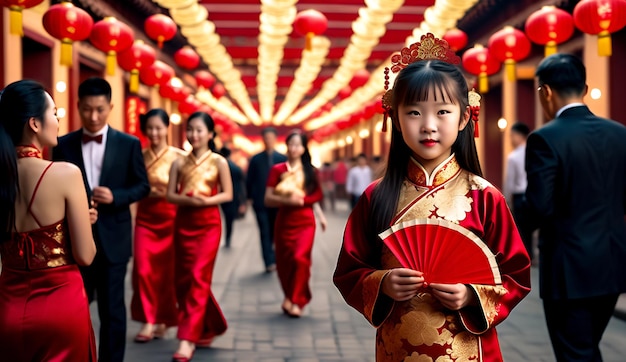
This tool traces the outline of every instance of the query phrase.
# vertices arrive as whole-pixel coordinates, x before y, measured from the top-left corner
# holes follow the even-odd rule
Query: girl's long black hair
[[[150,110],[144,114],[140,114],[139,118],[140,124],[140,128],[141,132],[145,135],[146,133],[147,123],[150,118],[154,117],[158,117],[162,122],[167,129],[170,123],[169,116],[166,111],[160,108],[155,108]]]
[[[313,167],[311,160],[311,156],[308,147],[308,140],[307,136],[303,133],[299,131],[292,131],[287,137],[285,141],[287,145],[291,139],[295,137],[300,137],[302,144],[304,148],[304,152],[301,156],[301,161],[305,178],[304,186],[307,194],[312,193],[317,186],[318,182],[316,175],[314,165]]]
[[[211,116],[207,112],[197,111],[189,116],[188,122],[196,118],[200,118],[205,124],[209,132],[213,132],[214,136],[208,141],[208,146],[211,151],[217,152],[216,145],[214,140],[215,134],[215,123]]]
[[[392,108],[390,114],[393,125],[391,129],[391,141],[386,170],[383,178],[373,191],[371,199],[370,216],[370,231],[376,235],[390,227],[391,221],[395,215],[401,188],[406,176],[407,167],[412,151],[404,141],[402,134],[397,125],[399,121],[397,111],[400,105],[413,103],[427,100],[431,91],[435,96],[450,99],[460,106],[462,118],[469,103],[467,83],[459,69],[453,65],[439,60],[416,61],[401,70],[396,79],[393,87]],[[479,176],[482,174],[474,139],[474,125],[471,118],[465,127],[458,135],[452,149],[458,163],[464,169]]]
[[[0,172],[0,242],[8,240],[15,227],[15,203],[20,192],[17,165],[17,157],[15,147],[21,143],[26,126],[30,118],[35,118],[44,122],[44,114],[48,105],[44,88],[40,83],[30,80],[21,80],[10,84],[0,93],[0,168],[3,172]]]

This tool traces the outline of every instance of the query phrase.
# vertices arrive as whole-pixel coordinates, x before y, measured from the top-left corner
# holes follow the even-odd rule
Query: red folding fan
[[[397,258],[403,267],[424,272],[425,285],[433,283],[456,284],[454,283],[473,284],[497,285],[502,283],[500,274],[495,256],[481,239],[469,230],[451,222],[441,219],[417,219],[396,224],[379,235],[385,244]]]

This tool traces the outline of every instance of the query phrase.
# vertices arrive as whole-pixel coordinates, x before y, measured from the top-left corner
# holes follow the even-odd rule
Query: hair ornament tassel
[[[383,119],[382,127],[381,131],[386,133],[387,129],[387,120],[390,116],[392,95],[391,91],[389,89],[389,71],[390,71],[389,67],[385,67],[384,74],[385,79],[384,86],[385,92],[382,97]]]
[[[474,129],[474,137],[477,138],[479,137],[479,125],[478,125],[480,110],[480,106],[481,96],[473,89],[468,92],[468,97],[470,109],[470,116],[472,121],[474,121],[475,128]]]

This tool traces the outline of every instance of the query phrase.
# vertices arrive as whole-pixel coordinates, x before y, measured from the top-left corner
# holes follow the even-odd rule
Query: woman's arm
[[[265,206],[270,207],[293,206],[304,206],[304,197],[301,195],[295,193],[289,196],[283,195],[279,195],[274,193],[274,187],[268,186],[266,189],[265,196],[264,200]]]
[[[193,196],[202,199],[204,206],[208,206],[217,205],[226,202],[232,201],[233,197],[233,185],[229,168],[226,159],[220,158],[217,164],[219,177],[219,181],[221,189],[217,194],[209,197],[203,196]]]
[[[322,228],[322,231],[325,231],[327,226],[327,221],[324,213],[319,202],[317,202],[313,204],[313,210],[316,217],[319,221]]]
[[[89,207],[88,206],[87,196],[80,169],[74,165],[69,163],[62,162],[55,164],[56,168],[60,171],[63,182],[57,183],[64,186],[66,209],[66,215],[72,248],[72,254],[76,263],[82,266],[86,266],[91,264],[96,254],[96,248],[92,232]]]
[[[171,165],[168,184],[166,195],[166,198],[168,202],[179,205],[188,206],[197,206],[197,202],[193,198],[186,196],[178,194],[177,192],[179,181],[179,171],[182,160],[178,159]]]

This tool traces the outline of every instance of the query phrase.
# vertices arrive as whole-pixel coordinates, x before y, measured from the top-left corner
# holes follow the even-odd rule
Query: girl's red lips
[[[420,143],[424,144],[426,146],[434,146],[438,141],[430,139],[425,139],[427,140],[421,140]]]

